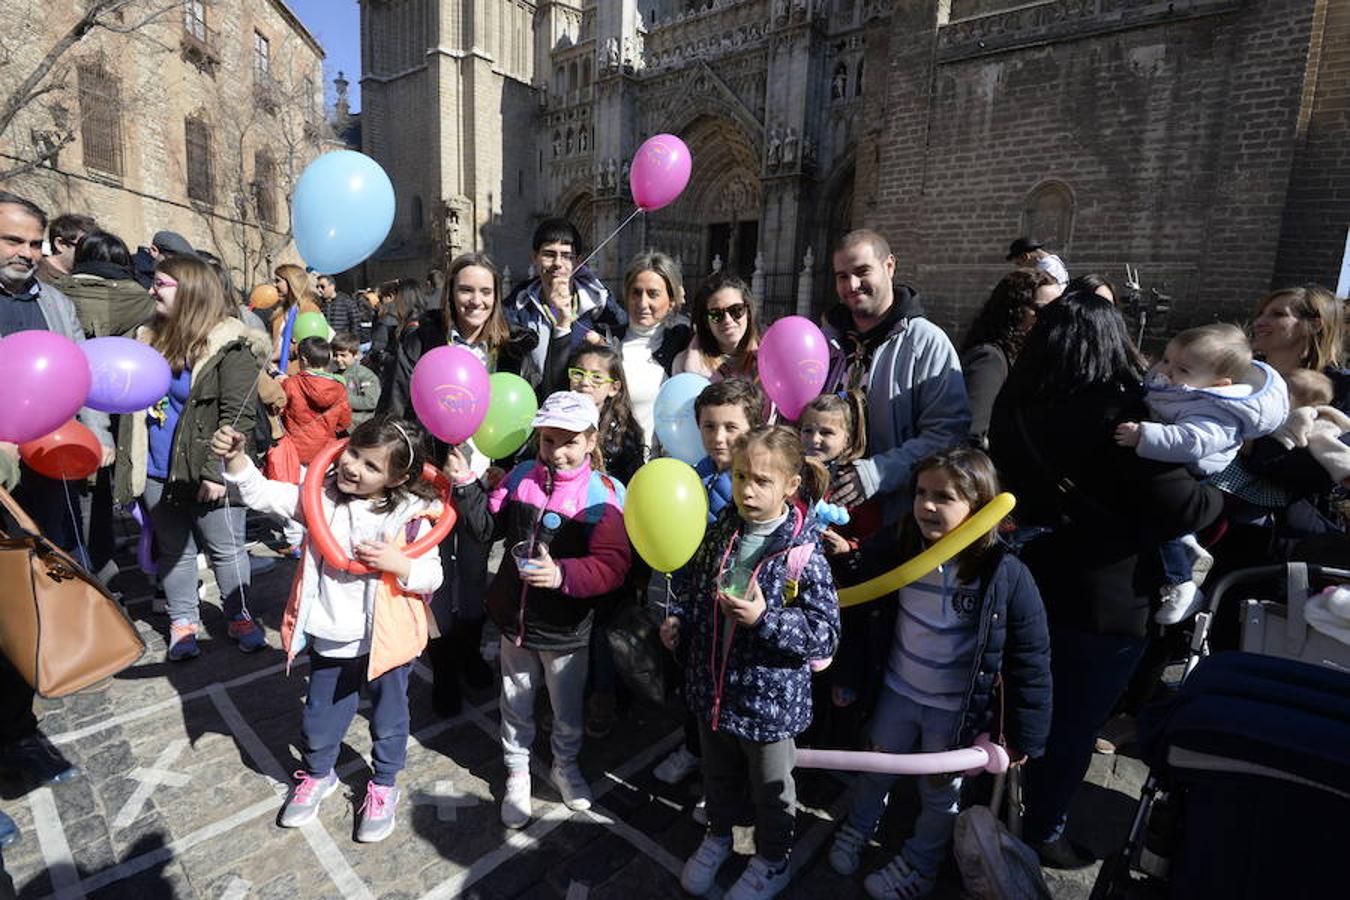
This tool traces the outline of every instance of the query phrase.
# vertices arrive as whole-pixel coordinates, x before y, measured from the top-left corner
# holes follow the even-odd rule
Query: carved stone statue
[[[559,133],[555,131],[553,137],[552,146],[553,156],[556,157],[560,156],[562,151],[562,142]]]
[[[606,173],[607,181],[606,185],[610,190],[614,190],[617,186],[618,182],[618,165],[615,158],[611,157],[606,161]]]
[[[604,64],[606,68],[613,69],[618,67],[620,62],[619,51],[619,43],[616,37],[611,36],[606,40],[604,54]]]
[[[632,68],[634,64],[633,42],[631,37],[624,36],[623,43],[622,63],[625,68]]]
[[[774,9],[774,22],[778,24],[782,24],[786,22],[788,15],[788,5],[787,0],[775,0]]]
[[[776,126],[771,129],[767,148],[766,157],[769,169],[775,168],[779,165],[782,146],[782,138],[779,130]]]
[[[784,139],[782,152],[784,165],[791,165],[795,163],[797,158],[798,142],[798,137],[795,129],[789,126]]]
[[[580,131],[578,137],[578,146],[579,152],[585,153],[588,149],[588,136],[589,128],[583,127]]]
[[[843,98],[846,92],[847,84],[847,71],[845,66],[841,63],[836,70],[831,82],[831,95],[832,99],[838,99]]]

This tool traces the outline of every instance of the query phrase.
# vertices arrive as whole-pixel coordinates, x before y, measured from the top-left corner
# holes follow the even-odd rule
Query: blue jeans
[[[879,698],[871,726],[872,749],[890,753],[937,752],[948,750],[961,713],[922,705],[888,688]],[[925,875],[935,876],[946,854],[958,812],[962,777],[942,775],[938,776],[919,776],[918,789],[921,806],[912,836],[906,841],[901,853],[909,864]],[[898,776],[862,772],[855,783],[853,800],[846,823],[868,837],[874,832],[885,810],[889,793]]]
[[[1160,556],[1166,585],[1173,585],[1181,584],[1192,581],[1194,577],[1194,568],[1190,555],[1180,538],[1160,542],[1158,551]]]
[[[1129,684],[1149,641],[1143,637],[1097,634],[1052,626],[1050,630],[1053,689],[1052,721],[1045,754],[1027,765],[1025,794],[1027,809],[1023,831],[1028,842],[1047,842],[1063,835],[1070,803],[1090,764],[1095,737]]]
[[[371,681],[366,680],[369,657],[331,658],[311,652],[309,689],[302,717],[304,766],[311,777],[322,778],[332,771],[338,757],[342,741],[356,714],[362,688],[366,690],[372,702],[370,721],[374,783],[393,787],[397,775],[405,765],[410,721],[407,693],[411,662],[390,670]]]
[[[231,619],[240,615],[243,609],[242,592],[250,583],[250,562],[245,546],[245,506],[233,499],[227,511],[224,504],[204,504],[165,497],[165,481],[147,476],[144,498],[154,526],[160,573],[171,623],[200,623],[197,565],[196,557],[200,547],[205,550],[218,584],[226,617]]]

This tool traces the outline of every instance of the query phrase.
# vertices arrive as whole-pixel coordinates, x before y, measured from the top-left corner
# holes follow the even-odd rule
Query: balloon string
[[[607,236],[579,263],[574,267],[577,271],[591,261],[599,252],[606,245],[635,218],[644,211],[641,207],[637,207],[632,213]]]
[[[232,523],[230,497],[230,486],[225,484],[224,507],[226,521],[231,537],[230,544],[231,556],[240,595],[241,613],[247,621],[252,621],[252,616],[248,605],[246,585],[240,560],[241,551],[247,554],[245,541],[236,534]],[[234,419],[230,426],[231,430],[235,429],[243,413],[252,402],[257,389],[260,378],[264,372],[267,364],[265,359],[259,369],[258,376],[254,378]],[[245,530],[247,512],[245,507]],[[221,596],[222,607],[225,598]],[[224,464],[222,459],[222,479]]]
[[[65,501],[72,525],[77,551],[81,564],[88,570],[92,565],[92,561],[82,540],[82,530],[80,522],[76,515],[71,499],[69,485],[69,481],[63,477],[62,482]]]

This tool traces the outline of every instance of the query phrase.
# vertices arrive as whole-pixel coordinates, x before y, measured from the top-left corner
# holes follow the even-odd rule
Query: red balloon
[[[75,480],[84,479],[97,472],[101,465],[103,448],[93,432],[75,420],[70,420],[55,430],[39,438],[19,445],[20,456],[29,467],[40,474],[54,479]]]
[[[329,565],[352,574],[363,575],[376,574],[374,570],[357,560],[350,559],[334,538],[323,510],[323,485],[330,467],[346,446],[347,440],[339,440],[330,444],[318,453],[309,465],[301,490],[301,505],[309,538]],[[436,547],[451,531],[456,521],[456,513],[451,501],[452,488],[449,481],[436,466],[426,463],[422,475],[423,479],[432,482],[440,493],[445,511],[429,532],[404,548],[404,553],[411,558],[418,558]]]

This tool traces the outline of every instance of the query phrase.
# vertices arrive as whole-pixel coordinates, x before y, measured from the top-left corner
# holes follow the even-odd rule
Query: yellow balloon
[[[631,541],[643,559],[657,572],[672,573],[689,561],[702,542],[707,524],[708,506],[705,488],[694,469],[680,460],[662,457],[644,464],[635,474],[628,486],[624,508],[624,523]]]
[[[1015,506],[1015,496],[1006,492],[998,495],[964,522],[925,550],[894,569],[855,586],[838,589],[838,607],[843,608],[864,604],[888,595],[915,581],[948,561],[999,524]]]

